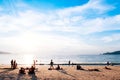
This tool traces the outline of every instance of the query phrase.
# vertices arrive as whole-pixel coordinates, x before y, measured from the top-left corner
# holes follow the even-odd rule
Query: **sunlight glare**
[[[27,54],[23,56],[23,58],[24,64],[29,65],[33,64],[33,58],[34,56],[30,54]]]

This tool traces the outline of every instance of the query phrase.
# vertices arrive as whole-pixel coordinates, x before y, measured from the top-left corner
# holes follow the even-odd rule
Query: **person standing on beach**
[[[37,60],[33,60],[33,66],[35,69],[36,65]]]
[[[69,67],[71,63],[69,60],[68,63]]]
[[[107,66],[111,65],[110,64],[109,60],[108,62],[107,60]]]
[[[11,61],[11,68],[13,68],[13,63],[14,65],[13,60],[13,58]]]
[[[36,62],[37,61],[33,60],[33,66],[35,69]]]
[[[53,69],[54,69],[53,64],[54,64],[52,59],[50,63],[50,68]]]
[[[15,59],[13,62],[13,69],[16,69],[17,67],[17,63]]]

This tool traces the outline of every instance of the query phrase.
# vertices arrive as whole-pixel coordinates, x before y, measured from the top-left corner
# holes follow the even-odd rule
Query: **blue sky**
[[[46,54],[67,54],[65,55],[74,54],[97,54],[110,51],[114,51],[119,50],[120,44],[120,1],[118,0],[0,0],[0,50],[3,51],[7,51],[13,53],[27,53]]]

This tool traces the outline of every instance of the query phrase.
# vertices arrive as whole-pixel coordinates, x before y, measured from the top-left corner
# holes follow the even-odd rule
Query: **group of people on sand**
[[[59,64],[58,64],[56,68],[54,68],[53,64],[54,66],[54,63],[52,59],[50,63],[50,68],[47,69],[50,70],[62,70],[62,69]]]
[[[35,74],[35,71],[36,67],[35,69],[36,65],[35,67],[37,60],[33,60],[33,64],[29,69],[28,67],[26,68],[21,67],[19,71],[20,74],[26,74],[26,70],[28,70],[28,74]]]
[[[35,67],[33,66],[30,67],[32,68],[25,68],[21,67],[19,71],[20,74],[26,74],[26,70],[28,70],[28,74],[35,74]]]
[[[109,65],[114,66],[112,65],[111,64],[108,60],[106,64],[107,66],[104,67],[104,69],[110,70],[112,69],[108,67]],[[76,69],[79,70],[85,70],[78,64],[77,63]],[[88,69],[88,71],[99,71],[99,69]]]
[[[35,60],[33,64],[31,67],[32,68],[25,68],[21,67],[19,71],[20,74],[26,74],[26,70],[28,70],[28,74],[35,74],[35,68],[36,70],[35,65]],[[56,68],[54,68],[53,64],[54,66],[54,63],[52,59],[50,63],[50,68],[47,69],[50,70],[62,70],[62,69],[59,64],[58,64]]]
[[[16,60],[13,60],[12,58],[11,63],[11,67],[12,69],[16,69],[17,68],[17,64]]]
[[[35,61],[36,63],[35,59],[33,65],[29,68],[25,68],[21,67],[19,71],[20,74],[26,74],[26,70],[28,70],[28,74],[35,74],[35,68],[36,70],[35,65]],[[54,63],[52,59],[50,62],[50,68],[47,69],[50,70],[63,70],[63,67],[62,69],[58,63],[56,68],[54,68]],[[82,65],[77,64],[76,66],[76,70],[86,70],[80,66]],[[16,61],[13,61],[12,59],[11,64],[11,65],[13,69],[12,63],[14,63],[14,67],[16,65]],[[97,69],[88,69],[88,71],[100,71]],[[106,66],[105,65],[105,69],[109,69],[109,70],[111,69],[107,67],[108,66],[108,62],[107,62],[107,66]],[[69,63],[68,65],[70,65],[70,60]]]

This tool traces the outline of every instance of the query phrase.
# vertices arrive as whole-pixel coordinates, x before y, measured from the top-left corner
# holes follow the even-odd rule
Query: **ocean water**
[[[108,61],[118,63],[120,63],[120,55],[52,55],[44,56],[38,55],[24,54],[26,55],[22,54],[0,54],[0,64],[10,64],[10,62],[12,59],[16,60],[18,64],[32,64],[34,59],[35,60],[36,60],[38,64],[42,63],[47,64],[49,64],[51,59],[53,59],[54,63],[68,63],[69,60],[74,63],[103,63]]]

